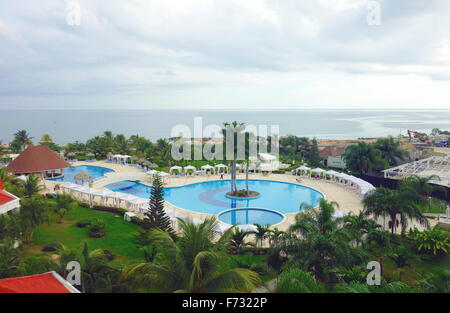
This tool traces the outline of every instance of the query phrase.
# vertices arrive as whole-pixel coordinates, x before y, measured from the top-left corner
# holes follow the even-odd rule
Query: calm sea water
[[[333,110],[301,110],[293,111],[289,110],[269,111],[225,111],[213,110],[209,111],[179,110],[0,110],[0,141],[9,142],[12,138],[12,134],[20,129],[27,129],[37,140],[45,133],[49,133],[57,144],[65,144],[76,140],[84,141],[107,130],[111,130],[114,134],[121,133],[127,136],[138,134],[153,140],[170,137],[172,128],[178,124],[184,124],[193,128],[193,117],[202,117],[204,126],[211,124],[221,125],[225,121],[240,121],[249,124],[262,125],[279,125],[281,135],[291,134],[326,139],[353,139],[361,137],[372,137],[405,134],[407,129],[429,132],[434,128],[450,129],[450,111],[417,111]]]

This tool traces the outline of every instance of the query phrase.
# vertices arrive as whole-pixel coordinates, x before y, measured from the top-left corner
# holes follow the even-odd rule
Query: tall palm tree
[[[26,148],[28,146],[33,144],[32,141],[33,137],[30,137],[30,136],[26,130],[18,130],[14,135],[14,141],[18,142],[21,146],[22,149]]]
[[[25,197],[32,197],[38,193],[42,190],[42,186],[40,185],[40,181],[39,177],[33,174],[29,174],[31,175],[28,175],[25,181],[22,181],[22,186],[24,189],[24,193]]]
[[[263,226],[259,224],[255,224],[257,230],[249,232],[253,234],[254,234],[256,239],[256,242],[257,246],[259,242],[259,246],[261,249],[263,245],[263,241],[268,238],[270,233],[269,226]]]
[[[353,238],[356,242],[356,246],[360,246],[362,244],[363,236],[367,236],[371,231],[381,227],[381,226],[377,224],[374,220],[368,219],[366,215],[361,211],[358,215],[350,214],[344,217],[343,222],[344,222],[343,227],[349,230]]]
[[[169,234],[157,229],[151,231],[150,237],[156,250],[153,262],[131,265],[124,269],[123,279],[130,279],[134,288],[156,288],[160,291],[167,292],[248,292],[254,289],[260,282],[258,274],[246,269],[239,268],[225,269],[227,264],[225,251],[232,233],[228,231],[214,241],[217,235],[214,231],[216,224],[215,219],[208,219],[198,226],[188,221],[180,220],[181,234],[179,241],[175,243]]]
[[[408,227],[408,219],[414,219],[418,221],[423,225],[428,227],[429,223],[418,207],[418,205],[424,203],[424,200],[422,196],[416,192],[410,189],[393,190],[380,187],[374,192],[368,195],[363,200],[364,208],[364,214],[367,216],[373,215],[377,219],[385,214],[390,217],[389,227],[393,234],[401,223],[402,228],[402,232]]]
[[[230,123],[224,123],[223,126],[222,133],[224,140],[224,145],[226,154],[228,160],[230,156],[232,156],[231,161],[231,193],[237,192],[236,175],[236,167],[238,155],[238,139],[242,134],[245,129],[245,124],[237,122],[238,121],[234,121]],[[240,147],[240,149],[245,149],[245,147]],[[233,138],[233,141],[228,139]]]
[[[393,139],[393,137],[388,137],[390,138],[386,138],[378,139],[375,143],[375,148],[381,152],[381,157],[387,161],[389,165],[393,166],[397,165],[399,160],[404,160],[408,153],[404,150],[400,149],[400,142]]]

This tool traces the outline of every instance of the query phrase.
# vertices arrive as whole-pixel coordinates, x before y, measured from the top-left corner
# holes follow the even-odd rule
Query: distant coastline
[[[12,134],[21,129],[27,129],[32,136],[37,138],[46,133],[51,134],[57,144],[65,144],[76,141],[84,141],[106,130],[110,130],[116,134],[122,133],[127,136],[138,134],[153,140],[170,137],[172,127],[178,124],[192,126],[194,117],[201,116],[205,127],[209,124],[220,124],[224,121],[230,121],[235,120],[257,125],[279,125],[281,135],[293,134],[298,136],[315,137],[319,139],[350,139],[405,135],[408,128],[429,133],[433,128],[450,129],[450,110],[363,110],[341,109],[328,110],[324,109],[280,110],[198,110],[191,109],[175,110],[171,109],[159,110],[154,109],[142,110],[108,110],[96,109],[88,110],[84,109],[76,110],[65,109],[61,110],[49,110],[1,109],[2,121],[0,125],[0,141],[9,142],[12,138]]]

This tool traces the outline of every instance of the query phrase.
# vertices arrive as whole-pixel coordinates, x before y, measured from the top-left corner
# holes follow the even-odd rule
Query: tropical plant
[[[399,160],[404,160],[407,155],[407,151],[400,149],[400,142],[395,140],[391,137],[387,138],[382,138],[377,140],[374,145],[376,149],[378,149],[381,153],[381,157],[387,161],[390,166],[394,166],[397,165]]]
[[[162,181],[160,175],[155,175],[153,179],[149,204],[149,211],[145,215],[145,225],[146,229],[151,229],[158,228],[164,231],[170,233],[173,237],[175,234],[171,222],[170,217],[166,213],[164,207],[164,190]]]
[[[76,207],[77,202],[73,200],[70,196],[71,195],[63,194],[58,194],[55,199],[55,202],[53,210],[59,217],[60,218],[58,222],[61,223],[64,218],[65,214],[70,210]]]
[[[345,216],[343,220],[343,227],[347,229],[355,241],[356,242],[356,246],[360,246],[363,242],[363,237],[372,231],[376,229],[382,227],[374,221],[370,219],[367,219],[366,215],[362,211],[355,215],[351,213]]]
[[[156,251],[153,262],[137,264],[129,266],[123,271],[123,279],[130,279],[134,288],[156,288],[162,292],[248,292],[254,289],[260,282],[258,274],[246,269],[238,268],[226,269],[227,260],[225,252],[231,236],[231,231],[226,232],[216,240],[213,239],[217,236],[214,230],[217,225],[214,218],[206,220],[198,226],[188,221],[180,220],[181,236],[176,244],[169,234],[158,229],[151,230],[152,244]]]
[[[413,240],[416,247],[418,251],[429,253],[433,253],[433,255],[438,255],[447,254],[450,250],[450,233],[447,231],[442,229],[438,223],[436,226],[429,230],[420,231],[416,228],[410,232],[408,236]]]
[[[20,212],[18,216],[23,242],[27,243],[31,242],[34,231],[38,225],[48,220],[48,216],[47,205],[42,199],[33,197],[31,198],[24,198],[20,200],[20,206],[21,204]]]
[[[361,173],[366,173],[374,169],[383,169],[386,165],[384,160],[381,155],[380,151],[376,149],[373,145],[363,142],[358,142],[357,144],[348,146],[343,156],[343,157],[349,170]]]
[[[16,143],[20,144],[20,148],[23,149],[30,145],[34,144],[33,143],[32,141],[33,137],[30,137],[30,136],[26,130],[19,130],[14,134],[14,138],[13,142],[18,142]]]
[[[261,248],[262,250],[264,240],[268,238],[270,233],[270,231],[269,226],[263,226],[259,224],[255,224],[256,230],[249,232],[255,235],[256,242],[257,246],[259,243],[259,248]]]
[[[373,215],[377,219],[381,216],[388,215],[390,219],[389,226],[393,234],[396,230],[400,223],[401,224],[403,233],[405,231],[408,225],[408,219],[412,219],[416,220],[423,225],[428,227],[429,223],[418,207],[418,205],[424,202],[424,199],[416,192],[410,189],[391,190],[386,188],[380,187],[363,199],[364,208],[364,214],[367,216]]]
[[[445,194],[447,193],[445,187],[441,186],[437,186],[430,183],[430,181],[435,180],[440,181],[440,177],[437,175],[433,175],[426,177],[416,175],[412,175],[400,181],[400,189],[409,189],[425,197],[431,196],[434,192],[439,191]]]
[[[0,279],[5,278],[16,276],[20,274],[21,264],[21,255],[19,250],[14,247],[14,240],[10,239],[6,239],[0,246]]]
[[[232,154],[231,165],[231,193],[237,192],[236,175],[236,167],[238,156],[238,149],[244,149],[244,147],[238,147],[238,142],[239,142],[238,138],[243,135],[242,133],[245,129],[245,124],[237,122],[238,121],[234,121],[230,123],[224,123],[223,126],[222,132],[224,140],[224,150],[227,155],[227,159],[229,159],[229,155]]]
[[[277,283],[276,292],[279,293],[324,293],[325,289],[313,276],[306,272],[299,269],[294,268],[290,268],[282,272],[278,278]]]
[[[33,174],[31,174],[27,176],[25,180],[21,182],[21,185],[24,189],[24,193],[25,197],[32,197],[37,194],[42,190],[42,186],[40,184],[40,178]]]
[[[245,242],[245,238],[249,235],[249,231],[244,231],[237,227],[236,227],[233,232],[230,241],[229,245],[231,251],[237,254],[241,254],[244,248],[250,246],[252,244]]]

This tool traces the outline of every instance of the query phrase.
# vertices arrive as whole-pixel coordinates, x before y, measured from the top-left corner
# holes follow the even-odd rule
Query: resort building
[[[2,180],[0,178],[0,215],[17,210],[20,208],[20,199],[12,194],[3,189],[4,188]]]
[[[449,187],[450,185],[450,154],[445,156],[432,156],[424,159],[409,163],[403,164],[399,166],[384,170],[384,177],[386,178],[401,179],[412,175],[416,175],[424,177],[428,177],[434,175],[440,178],[432,181],[433,183]]]
[[[21,175],[34,174],[41,175],[43,178],[48,177],[64,176],[64,168],[70,167],[70,163],[66,162],[63,158],[46,146],[42,145],[37,146],[30,146],[7,166],[7,170],[14,175]]]
[[[21,277],[8,278],[4,279],[0,279],[0,293],[80,293],[79,291],[57,273],[53,271],[46,273],[40,274]]]
[[[345,153],[346,147],[344,146],[328,146],[319,151],[319,157],[324,160],[323,161],[324,166],[332,168],[345,169],[346,167],[345,161],[344,161],[343,157],[344,151]]]

